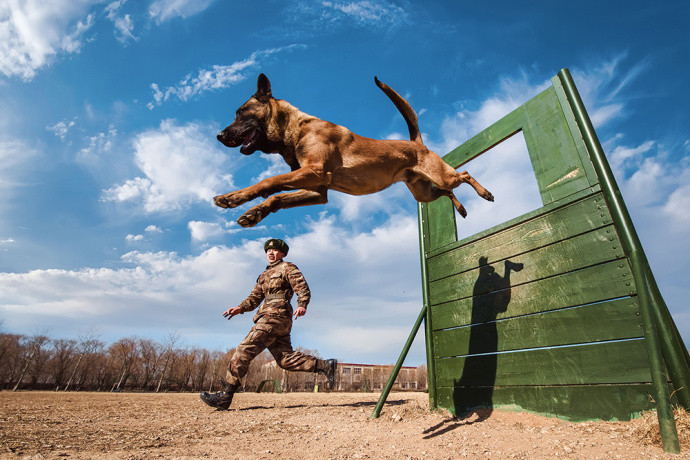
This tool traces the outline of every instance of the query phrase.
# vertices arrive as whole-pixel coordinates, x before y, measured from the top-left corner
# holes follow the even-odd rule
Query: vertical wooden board
[[[507,258],[601,227],[611,222],[611,217],[600,192],[596,194],[556,209],[479,239],[475,240],[434,256],[428,259],[429,280],[433,281],[448,275],[451,270],[457,272],[475,267],[480,257],[486,257],[489,263]]]
[[[434,356],[438,358],[497,352],[530,348],[537,348],[644,337],[636,297],[631,297],[612,301],[503,320],[477,324],[482,319],[480,314],[473,314],[473,325],[434,332]]]
[[[435,298],[459,299],[465,297],[481,295],[494,291],[509,289],[525,283],[577,270],[594,265],[624,257],[624,252],[617,238],[613,226],[608,226],[522,254],[510,258],[501,262],[479,265],[482,259],[475,262],[475,268],[445,277],[430,283],[430,295]],[[518,253],[522,247],[519,242],[515,247],[506,253]],[[462,270],[466,267],[459,267],[454,270]]]
[[[470,298],[459,299],[430,297],[432,322],[436,330],[466,325],[471,323],[472,308],[485,310],[487,315],[500,319],[565,308],[634,295],[636,291],[629,265],[625,259],[621,259],[581,270],[513,287],[507,290]]]
[[[451,202],[447,197],[442,197],[426,205],[428,222],[426,227],[429,233],[428,240],[428,247],[424,249],[429,252],[457,241],[455,215],[456,211]]]
[[[561,82],[559,77],[555,76],[551,80],[554,89],[556,93],[561,110],[565,118],[579,156],[584,168],[590,187],[599,183],[599,179],[593,166],[591,158],[578,127],[575,118],[569,105]]]
[[[644,340],[634,339],[617,342],[607,342],[584,345],[529,350],[474,356],[435,359],[437,385],[453,387],[460,386],[490,386],[551,385],[645,383],[651,382],[648,358]]]
[[[496,408],[504,410],[527,411],[549,416],[554,416],[577,422],[592,420],[629,420],[638,416],[641,412],[654,409],[655,405],[651,397],[653,389],[651,384],[625,384],[621,385],[536,386],[503,387],[487,388],[464,388],[442,387],[438,388],[438,406],[446,409],[458,417],[478,408]]]
[[[573,194],[590,186],[587,176],[571,134],[553,86],[523,105],[528,122],[523,131],[541,193],[543,202],[547,204]]]

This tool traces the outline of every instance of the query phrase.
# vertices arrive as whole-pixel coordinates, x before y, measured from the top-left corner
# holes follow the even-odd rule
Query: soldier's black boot
[[[219,410],[227,410],[232,402],[233,396],[240,385],[234,385],[226,384],[225,388],[221,391],[215,393],[203,392],[200,395],[201,400],[208,405],[216,408]]]
[[[329,359],[327,360],[319,360],[316,371],[325,375],[328,381],[329,387],[331,390],[335,388],[335,381],[337,365],[337,359]]]

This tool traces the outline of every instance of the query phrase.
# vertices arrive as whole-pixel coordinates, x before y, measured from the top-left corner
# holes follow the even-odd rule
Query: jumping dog
[[[466,210],[454,195],[452,190],[464,182],[470,184],[481,197],[492,202],[494,196],[465,171],[458,172],[442,160],[440,156],[423,145],[416,114],[408,102],[395,91],[375,78],[376,85],[390,98],[407,122],[410,140],[379,140],[359,136],[346,128],[304,113],[287,102],[273,97],[269,80],[263,73],[258,76],[256,93],[237,110],[234,122],[217,135],[217,139],[228,148],[240,147],[241,154],[250,155],[256,151],[280,154],[293,171],[265,179],[252,186],[214,197],[215,204],[224,208],[232,208],[260,197],[268,198],[245,212],[236,222],[243,227],[254,226],[268,215],[281,209],[326,203],[329,189],[353,195],[364,195],[378,192],[402,180],[418,202],[431,202],[442,196],[448,197],[461,215],[466,216]],[[284,191],[295,191],[290,193],[273,194]]]

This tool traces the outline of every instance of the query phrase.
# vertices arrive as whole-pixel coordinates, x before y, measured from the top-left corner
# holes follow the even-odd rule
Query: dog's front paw
[[[243,227],[252,227],[258,224],[265,217],[270,213],[265,211],[261,208],[257,206],[244,213],[237,221],[238,224]]]
[[[237,206],[243,202],[238,199],[236,194],[232,193],[227,194],[214,197],[214,203],[218,206],[224,208],[233,208]]]
[[[492,193],[485,189],[484,188],[484,192],[479,195],[481,196],[488,201],[494,202],[494,197]]]

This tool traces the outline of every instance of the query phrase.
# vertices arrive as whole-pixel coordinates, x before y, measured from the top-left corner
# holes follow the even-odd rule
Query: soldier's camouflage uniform
[[[251,360],[267,348],[281,368],[293,371],[315,372],[325,362],[314,357],[293,350],[290,337],[293,310],[290,302],[294,292],[298,297],[297,306],[306,308],[310,300],[309,288],[302,274],[294,264],[280,260],[270,264],[258,278],[256,285],[249,296],[239,306],[243,313],[254,310],[263,302],[254,317],[254,325],[244,340],[238,345],[234,354],[231,358],[226,378],[227,382],[232,385],[239,385],[241,379],[246,375]]]

